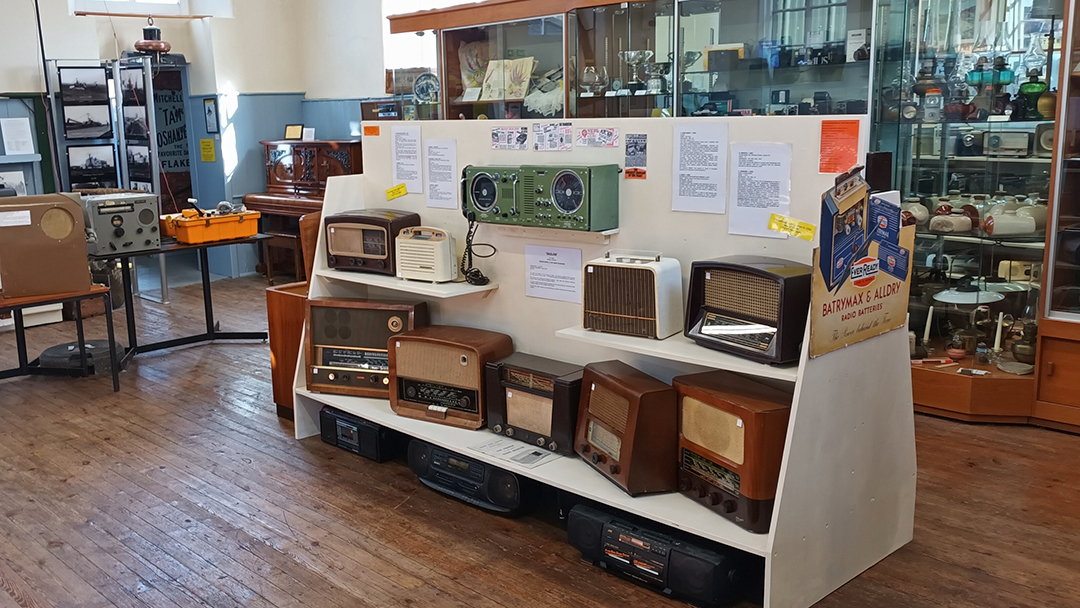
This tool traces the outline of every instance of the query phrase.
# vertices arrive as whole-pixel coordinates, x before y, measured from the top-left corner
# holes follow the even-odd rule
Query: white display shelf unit
[[[779,380],[795,383],[798,378],[798,365],[776,366],[758,363],[750,360],[700,346],[693,341],[679,334],[660,340],[605,333],[584,329],[581,325],[556,331],[556,336],[567,339],[653,357],[759,377]]]
[[[485,429],[474,431],[398,416],[391,409],[388,400],[323,394],[298,389],[296,395],[305,401],[312,400],[320,406],[327,405],[414,437],[420,437],[431,443],[543,483],[665,524],[761,556],[766,555],[768,535],[751,533],[722,518],[703,506],[677,493],[671,493],[631,497],[581,459],[576,457],[564,457],[531,469],[475,451],[470,448],[492,437],[491,431]]]
[[[518,350],[580,364],[618,358],[665,379],[711,367],[793,386],[793,399],[771,524],[767,534],[751,533],[677,493],[630,497],[579,458],[564,457],[529,470],[471,449],[491,435],[487,430],[470,431],[394,415],[386,400],[318,394],[306,390],[306,363],[301,352],[295,377],[295,432],[298,440],[319,435],[319,411],[326,405],[606,505],[764,558],[764,607],[769,608],[807,608],[913,539],[916,478],[915,442],[907,332],[896,330],[816,358],[807,357],[808,334],[798,366],[770,367],[702,347],[679,335],[658,341],[587,332],[580,328],[580,305],[526,297],[524,243],[544,237],[489,231],[483,236],[499,248],[498,256],[484,260],[483,271],[503,285],[486,298],[425,294],[391,278],[329,271],[320,235],[310,296],[366,298],[370,288],[404,288],[427,299],[433,322],[484,328],[511,334]],[[727,215],[670,213],[671,175],[658,164],[647,180],[620,180],[620,247],[661,250],[682,262],[751,251],[797,260],[809,260],[809,244],[797,239],[753,239],[728,235]],[[460,240],[466,227],[459,210],[427,208],[424,194],[408,194],[387,204],[383,192],[393,185],[393,128],[383,123],[382,136],[364,136],[364,175],[331,177],[324,201],[324,216],[354,208],[391,206],[421,214],[423,224],[447,229]],[[766,117],[698,118],[694,122],[726,122],[731,142],[775,141],[791,143],[794,157],[813,160],[792,163],[792,216],[811,219],[820,215],[820,197],[804,195],[833,187],[833,176],[818,174],[816,161],[823,117],[801,116],[777,120]],[[421,125],[423,138],[451,138],[457,140],[459,164],[501,164],[508,155],[490,149],[490,124],[519,124],[511,121],[427,121]],[[672,119],[624,118],[618,121],[624,131],[648,135],[651,158],[672,158]],[[623,150],[581,148],[556,157],[542,152],[515,152],[513,163],[621,163]],[[603,244],[573,239],[585,261],[603,255]],[[611,126],[609,121],[576,119],[573,126]]]
[[[395,291],[403,292],[425,297],[444,299],[480,293],[486,297],[489,293],[498,288],[498,284],[493,282],[483,285],[473,285],[463,281],[459,282],[435,283],[400,279],[393,276],[369,273],[345,271],[325,268],[314,271],[314,275],[333,281],[342,282]]]

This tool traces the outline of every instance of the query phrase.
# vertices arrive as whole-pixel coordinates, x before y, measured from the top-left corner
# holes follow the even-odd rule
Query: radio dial
[[[514,429],[511,427],[509,427],[505,429],[505,435],[509,437],[513,437],[514,435]]]

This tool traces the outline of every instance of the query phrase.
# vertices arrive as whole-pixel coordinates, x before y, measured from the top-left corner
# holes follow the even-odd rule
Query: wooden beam
[[[95,16],[112,17],[133,18],[148,19],[146,18],[161,19],[183,19],[194,20],[208,18],[212,16],[207,14],[191,15],[167,14],[116,13],[92,11],[75,11],[75,16]]]

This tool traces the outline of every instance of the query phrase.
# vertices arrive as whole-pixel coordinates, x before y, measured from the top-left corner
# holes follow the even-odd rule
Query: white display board
[[[792,145],[791,217],[817,224],[821,193],[833,185],[834,176],[818,174],[818,146],[823,116],[666,119],[573,120],[574,127],[618,127],[622,132],[649,135],[648,180],[620,180],[620,231],[604,238],[565,231],[480,227],[475,241],[494,245],[499,253],[475,263],[494,283],[485,290],[458,284],[445,286],[343,277],[344,273],[328,269],[320,237],[310,295],[426,300],[434,323],[463,325],[507,333],[514,338],[515,350],[580,364],[618,358],[666,381],[679,374],[717,368],[757,376],[769,382],[795,383],[795,397],[771,531],[763,535],[749,533],[678,494],[630,498],[578,459],[566,459],[517,473],[766,558],[765,606],[806,608],[912,539],[915,483],[914,429],[906,334],[896,331],[810,361],[804,354],[799,367],[775,368],[699,347],[678,335],[665,341],[642,341],[581,331],[581,305],[526,296],[525,246],[539,244],[580,249],[583,262],[601,256],[610,249],[656,250],[681,260],[685,291],[691,262],[725,255],[757,253],[810,263],[814,244],[797,238],[775,239],[728,234],[728,215],[671,211],[671,162],[675,123],[685,120],[726,122],[730,143],[777,142]],[[424,224],[451,231],[462,248],[467,224],[460,211],[428,208],[423,194],[407,194],[388,203],[385,192],[392,186],[391,129],[384,123],[364,123],[380,127],[381,135],[363,137],[364,174],[329,179],[323,216],[350,209],[387,207],[418,212]],[[523,151],[491,150],[491,128],[526,125],[531,121],[434,121],[419,123],[422,139],[455,139],[459,172],[466,165],[579,164],[623,164],[623,147],[583,147],[560,153]],[[466,431],[393,415],[386,400],[321,395],[305,391],[302,355],[296,380],[296,437],[318,435],[318,411],[325,403],[506,469],[508,464],[469,449],[486,430]],[[865,135],[869,122],[862,116],[861,129]]]

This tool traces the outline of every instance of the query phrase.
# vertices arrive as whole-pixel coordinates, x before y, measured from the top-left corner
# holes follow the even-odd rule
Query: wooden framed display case
[[[583,118],[672,116],[674,95],[674,12],[675,0],[655,0],[647,2],[620,3],[573,9],[567,13],[568,66],[567,71],[569,116]]]
[[[980,21],[958,1],[927,5],[913,2],[879,6],[878,22],[890,24],[875,41],[874,110],[871,149],[894,152],[893,185],[900,190],[902,211],[918,225],[909,324],[921,340],[926,336],[931,358],[963,354],[956,366],[912,365],[914,403],[917,410],[970,421],[995,422],[1027,422],[1034,414],[1035,376],[1005,373],[997,364],[1035,363],[1035,340],[1040,314],[1044,253],[1052,198],[1051,175],[1056,128],[1054,96],[1061,64],[1060,41],[1061,15],[1036,9],[1025,15],[1004,9],[993,19]],[[960,367],[990,371],[987,375],[957,378]],[[1002,318],[1000,352],[994,354],[999,314]],[[967,349],[948,348],[965,341]]]
[[[870,71],[870,36],[873,2],[866,0],[835,2],[824,0],[770,0],[766,2],[740,0],[721,3],[716,0],[683,0],[677,3],[677,115],[682,116],[709,116],[750,113],[779,115],[806,114],[865,114],[867,110],[868,86]]]
[[[1052,181],[1052,197],[1045,262],[1043,316],[1039,323],[1036,398],[1032,418],[1040,424],[1080,432],[1080,350],[1080,68],[1080,15],[1074,2],[1069,2],[1064,20],[1066,31],[1061,81],[1057,101],[1058,121],[1056,127],[1057,146],[1054,153]]]

